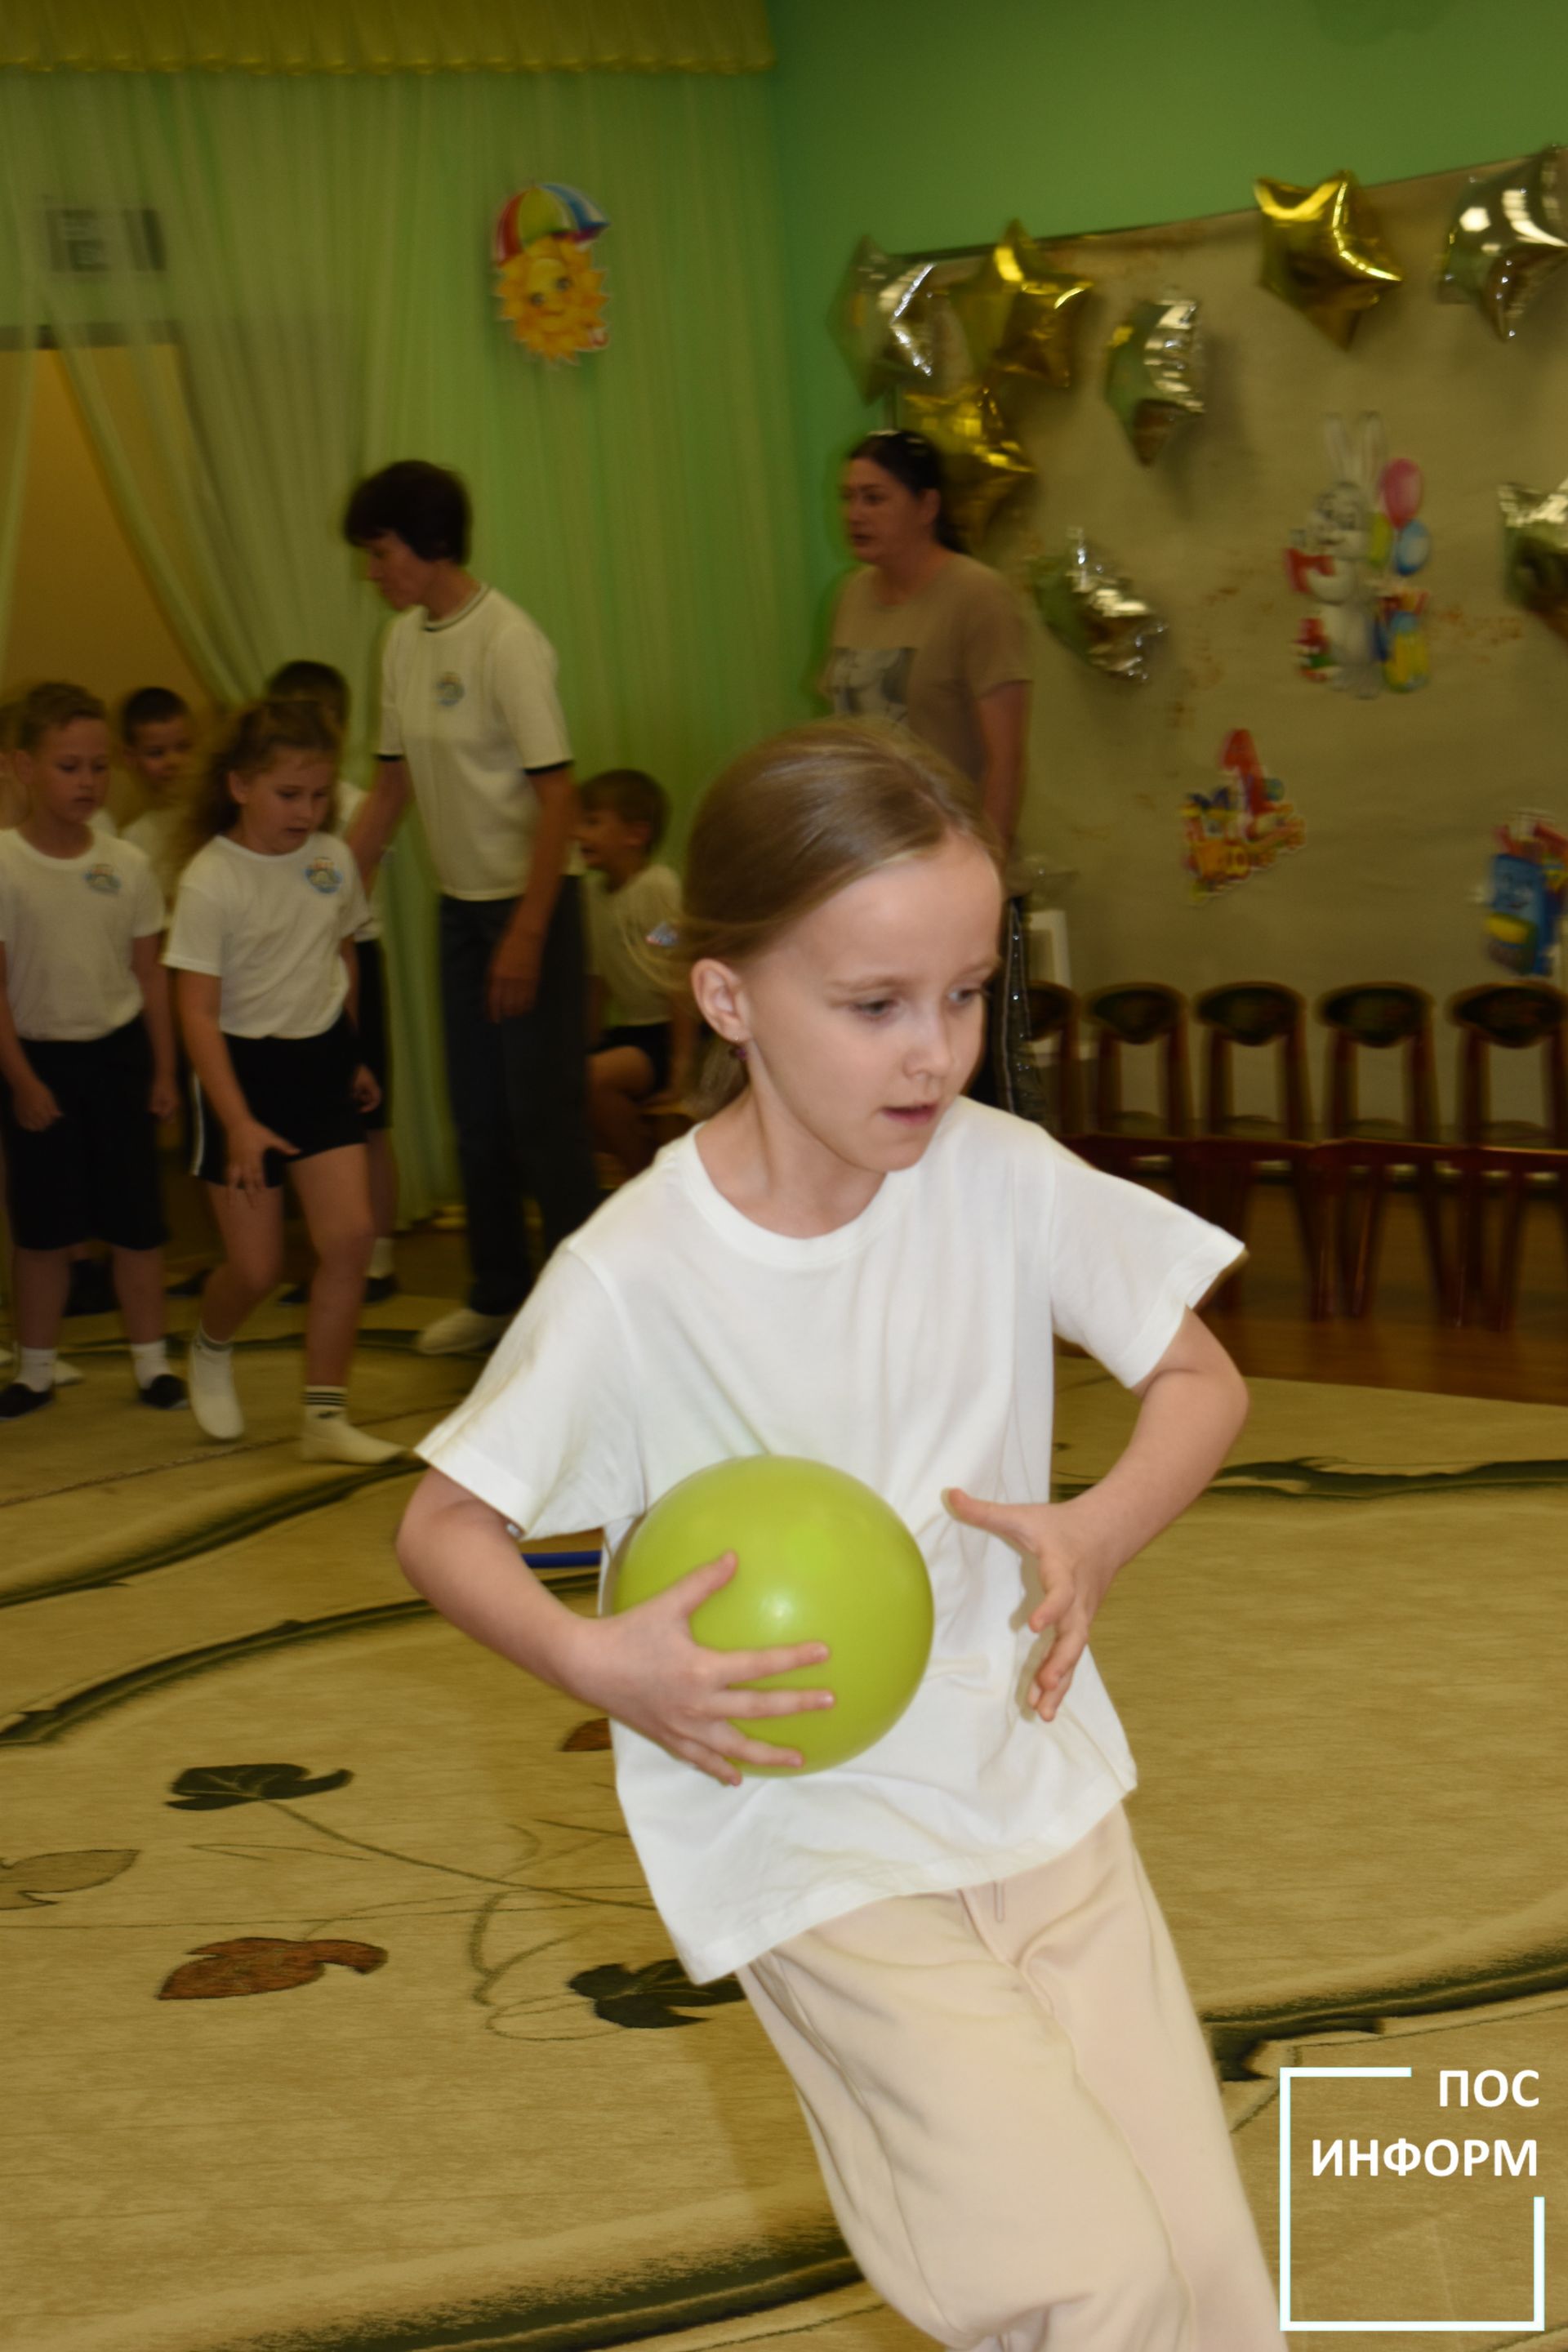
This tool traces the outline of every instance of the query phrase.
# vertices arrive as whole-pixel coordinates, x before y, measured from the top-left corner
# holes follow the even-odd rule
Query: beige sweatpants
[[[1282,2352],[1276,2296],[1236,2168],[1209,2056],[1163,1920],[1119,1805],[1065,1856],[999,1885],[880,1900],[785,1942],[739,1971],[742,1984],[795,2083],[842,2233],[868,2282],[916,2327],[946,2346],[1028,2352]]]

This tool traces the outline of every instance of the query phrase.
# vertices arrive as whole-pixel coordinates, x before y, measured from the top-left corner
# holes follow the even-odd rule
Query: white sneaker
[[[300,1445],[301,1458],[309,1462],[323,1461],[363,1465],[379,1465],[405,1454],[406,1447],[375,1438],[349,1422],[345,1415],[337,1412],[312,1415],[308,1412],[302,1425]]]
[[[226,1442],[238,1439],[245,1434],[245,1423],[235,1388],[231,1355],[218,1355],[194,1343],[187,1351],[186,1365],[190,1408],[199,1427],[211,1438]]]
[[[415,1344],[416,1352],[426,1355],[458,1355],[484,1352],[494,1347],[512,1321],[510,1315],[486,1315],[463,1306],[442,1317],[421,1332]]]

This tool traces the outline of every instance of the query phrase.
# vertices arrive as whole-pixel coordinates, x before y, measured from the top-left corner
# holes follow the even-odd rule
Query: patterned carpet
[[[0,1759],[5,1822],[0,1905],[11,2049],[3,2157],[8,2234],[0,2342],[33,2352],[428,2352],[458,2347],[584,2352],[658,2337],[663,2351],[809,2336],[815,2352],[917,2352],[920,2340],[860,2284],[834,2231],[791,2094],[732,1984],[693,1990],[671,1958],[616,1811],[602,1726],[464,1641],[408,1592],[389,1549],[412,1473],[309,1469],[292,1457],[299,1316],[276,1307],[241,1353],[252,1436],[230,1450],[133,1407],[123,1354],[72,1327],[84,1384],[0,1442]],[[1234,1462],[1200,1507],[1128,1573],[1096,1642],[1144,1772],[1133,1820],[1219,2055],[1239,2156],[1267,2246],[1278,2245],[1281,2065],[1409,2065],[1408,2079],[1295,2085],[1292,2307],[1307,2322],[1492,2318],[1468,2343],[1568,2347],[1560,2202],[1568,2147],[1567,1740],[1560,1667],[1568,1500],[1568,1412],[1264,1381]],[[473,1368],[412,1355],[426,1301],[376,1308],[356,1370],[357,1413],[385,1434],[416,1437],[467,1384]],[[1313,2178],[1310,2139],[1430,2140],[1538,2141],[1539,2176]],[[1109,1460],[1128,1423],[1129,1401],[1089,1365],[1068,1366],[1059,1458],[1064,1489]],[[1437,2069],[1540,2071],[1539,2108],[1438,2109]],[[1531,2323],[1531,2198],[1547,2199],[1548,2328]],[[560,1566],[551,1580],[574,1607],[591,1607],[591,1574]]]

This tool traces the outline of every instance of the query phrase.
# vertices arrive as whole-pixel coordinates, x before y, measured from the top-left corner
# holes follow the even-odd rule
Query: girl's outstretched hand
[[[595,1700],[605,1712],[725,1785],[740,1785],[738,1763],[799,1768],[803,1760],[798,1751],[749,1738],[731,1718],[770,1717],[832,1706],[832,1693],[808,1690],[756,1691],[736,1685],[827,1660],[829,1650],[821,1643],[754,1650],[721,1651],[705,1647],[692,1636],[689,1622],[696,1609],[731,1580],[737,1556],[731,1552],[691,1571],[663,1592],[616,1616],[594,1621],[590,1674],[576,1676],[579,1696]]]
[[[1090,1556],[1067,1505],[1012,1505],[979,1500],[954,1487],[944,1497],[953,1517],[1008,1541],[1035,1563],[1041,1588],[1040,1601],[1029,1612],[1028,1625],[1037,1633],[1054,1628],[1050,1647],[1037,1667],[1027,1701],[1044,1721],[1053,1720],[1088,1642],[1089,1628],[1117,1566]]]

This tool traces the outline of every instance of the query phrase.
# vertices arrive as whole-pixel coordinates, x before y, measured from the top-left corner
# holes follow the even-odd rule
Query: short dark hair
[[[283,664],[267,680],[267,696],[273,700],[301,699],[317,702],[326,708],[340,733],[346,731],[350,701],[349,685],[342,674],[330,664],[309,658],[299,658]]]
[[[384,533],[395,534],[421,561],[467,562],[469,546],[471,508],[466,485],[458,475],[423,460],[398,461],[361,480],[352,492],[343,516],[342,535],[351,545],[363,546]]]
[[[647,772],[627,768],[604,771],[585,780],[579,789],[580,804],[586,810],[609,809],[625,823],[647,825],[649,853],[658,846],[666,830],[669,810],[668,797],[662,786]]]
[[[150,686],[135,690],[123,698],[119,709],[117,722],[121,741],[133,747],[140,728],[189,718],[189,708],[178,693],[164,687]]]
[[[948,508],[944,474],[939,451],[927,436],[912,430],[887,428],[865,436],[848,453],[849,460],[868,459],[916,497],[934,488],[940,499],[933,532],[939,543],[954,551],[964,552],[964,543]]]
[[[30,754],[37,751],[47,734],[82,719],[104,720],[107,716],[104,703],[89,690],[70,682],[48,681],[35,686],[26,694],[16,726],[15,748]]]

